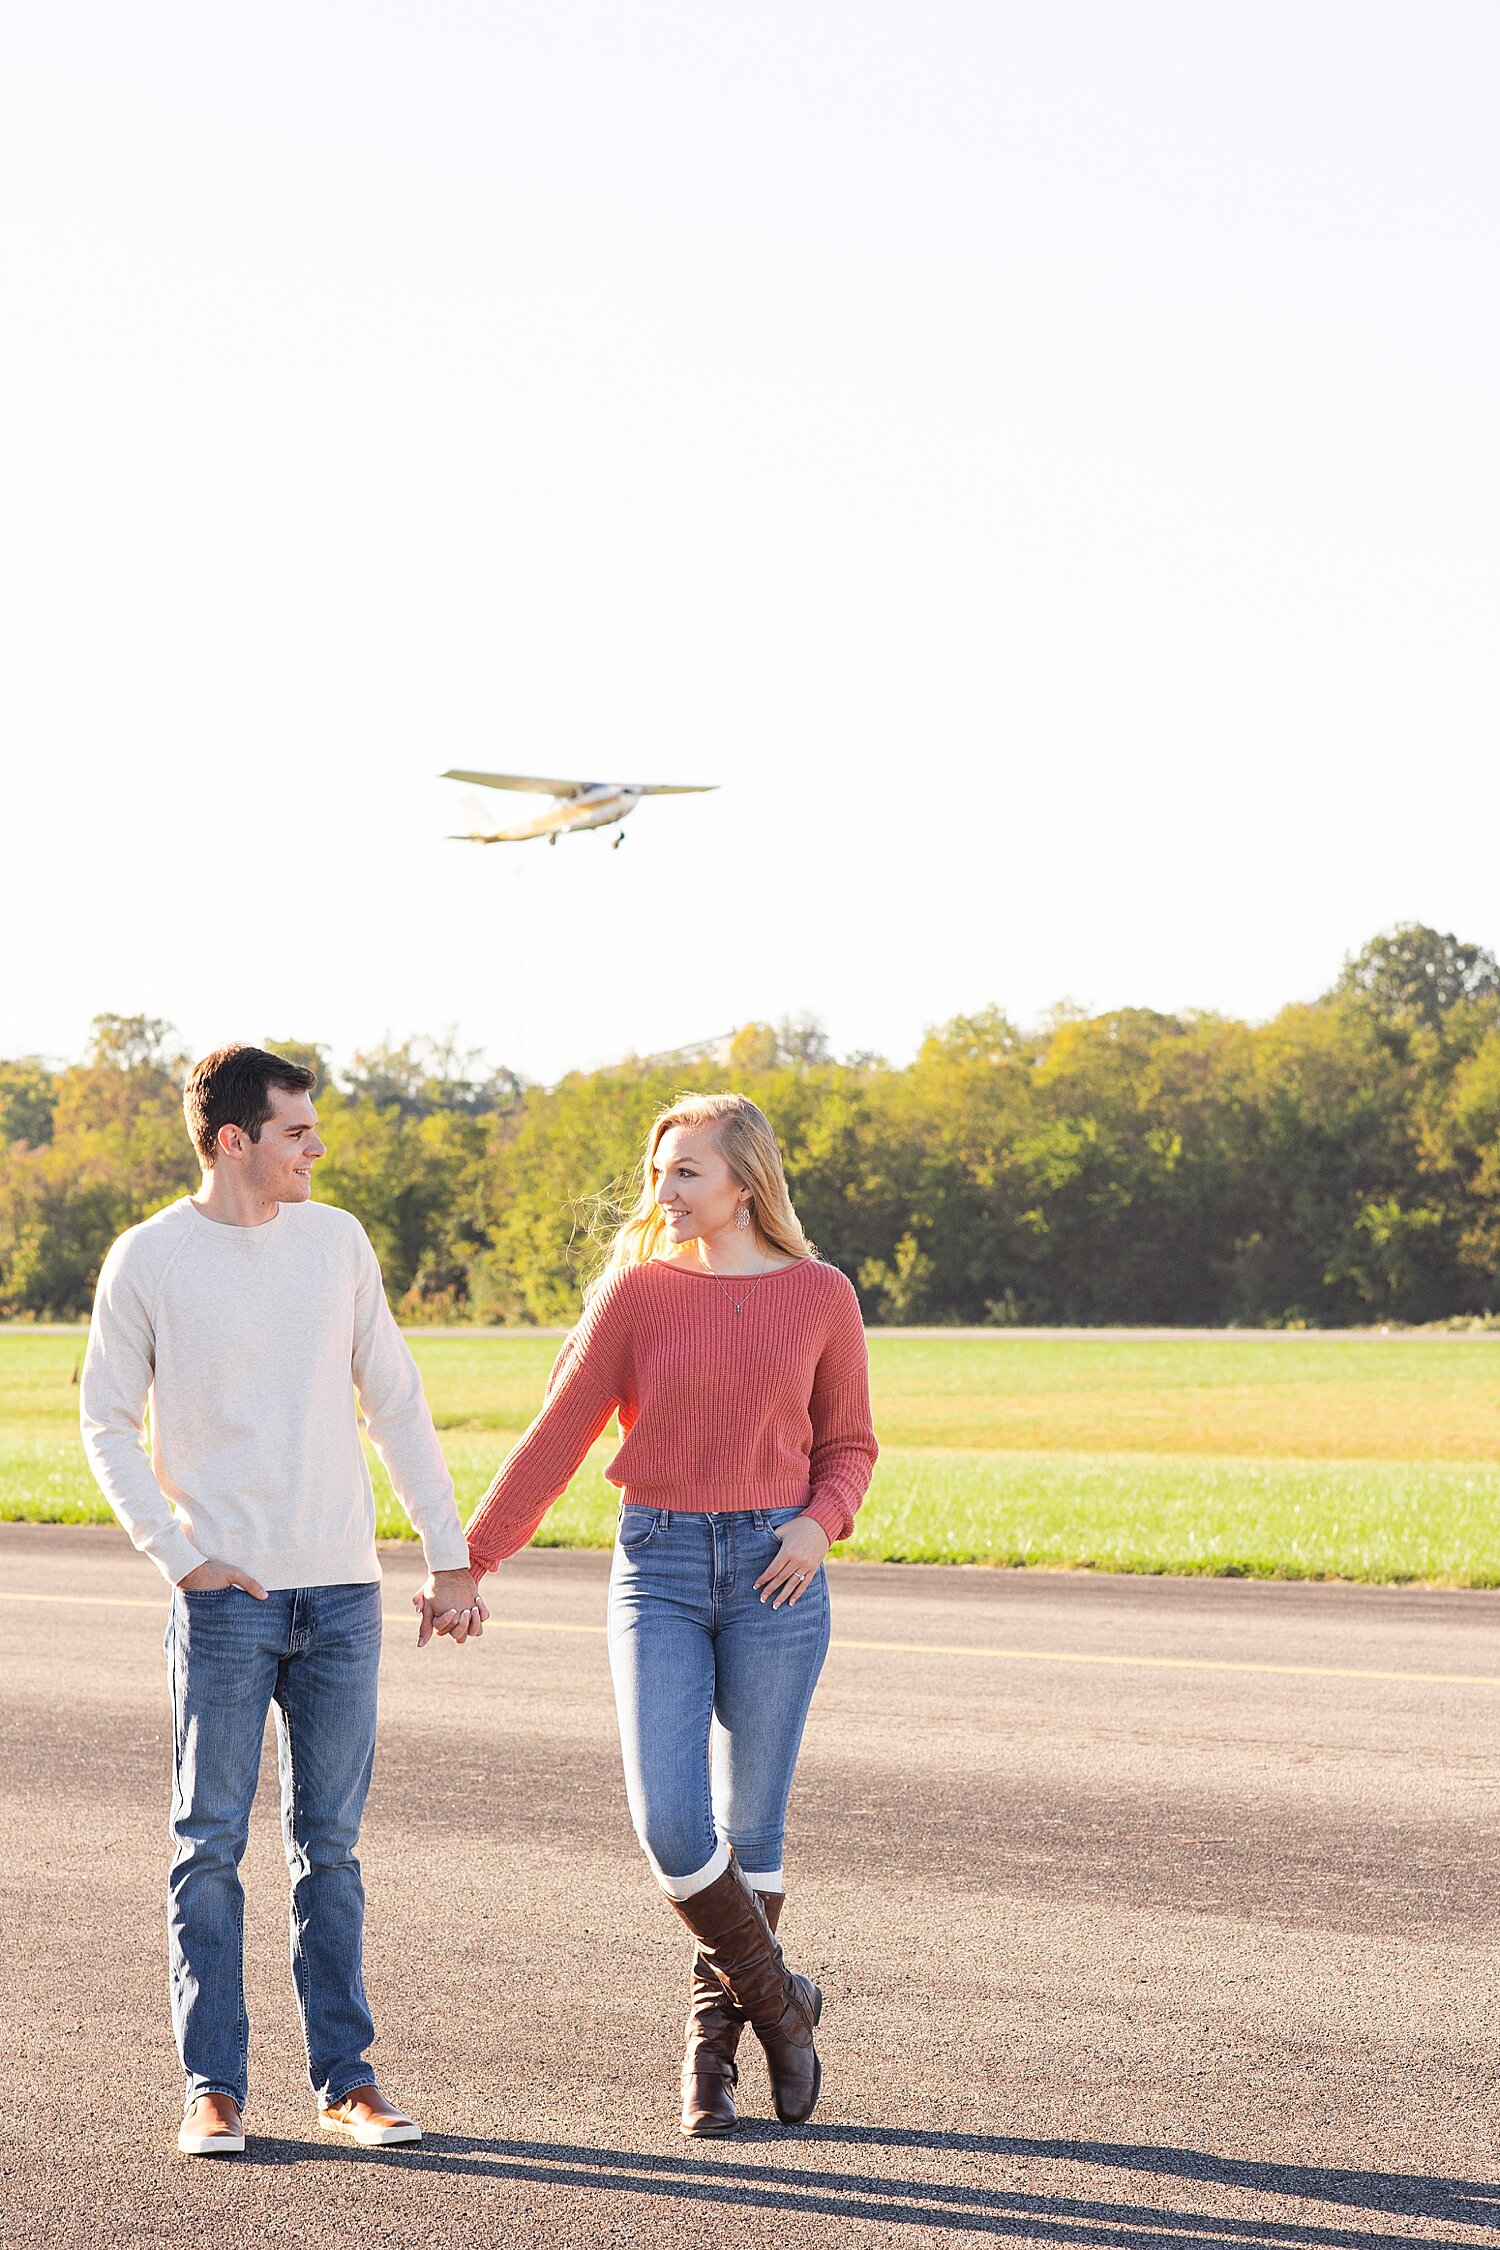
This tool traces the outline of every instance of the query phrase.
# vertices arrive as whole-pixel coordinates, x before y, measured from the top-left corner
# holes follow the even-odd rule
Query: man
[[[354,1410],[354,1392],[397,1495],[420,1535],[429,1573],[420,1598],[419,1640],[478,1637],[487,1613],[475,1590],[453,1492],[413,1361],[387,1308],[374,1249],[352,1215],[311,1201],[311,1171],[321,1155],[310,1071],[255,1047],[229,1045],[196,1064],[186,1084],[184,1114],[203,1166],[202,1187],[118,1238],[101,1271],[81,1387],[81,1425],[91,1468],[116,1514],[174,1588],[165,1643],[175,1726],[168,1913],[171,2008],[186,2084],[179,2148],[193,2156],[242,2151],[248,2071],[240,1874],[268,1707],[275,1711],[285,1847],[291,1876],[291,1965],[321,2126],[369,2147],[419,2139],[419,2128],[381,2093],[365,2053],[375,2036],[362,1981],[363,1889],[356,1847],[373,1761],[382,1616],[373,1495]],[[149,1396],[150,1455],[142,1449]]]

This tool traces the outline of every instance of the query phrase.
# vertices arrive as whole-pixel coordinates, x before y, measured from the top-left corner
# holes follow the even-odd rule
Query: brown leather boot
[[[695,1949],[682,2076],[682,2110],[680,2130],[685,2137],[704,2137],[728,2133],[738,2121],[732,2090],[739,2079],[735,2057],[746,2016],[730,1999],[701,1952]],[[755,1891],[774,1937],[783,1906],[784,1893]]]
[[[783,2124],[803,2123],[813,2112],[821,2085],[821,2070],[812,2035],[821,2013],[821,1993],[809,1979],[789,1973],[759,1900],[733,1858],[724,1873],[703,1890],[672,1906],[696,1937],[702,1957],[754,2030],[766,2054],[776,2115]]]

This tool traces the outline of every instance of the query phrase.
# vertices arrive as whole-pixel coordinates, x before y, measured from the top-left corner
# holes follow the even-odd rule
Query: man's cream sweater
[[[376,1255],[359,1221],[340,1209],[320,1204],[282,1205],[265,1225],[244,1227],[208,1220],[185,1197],[118,1238],[100,1274],[81,1386],[82,1435],[93,1474],[134,1541],[174,1585],[205,1559],[238,1566],[270,1590],[378,1580],[373,1488],[358,1433],[354,1394],[401,1503],[418,1531],[429,1569],[464,1568],[469,1560],[451,1484],[414,1364],[387,1306]],[[149,1399],[150,1455],[144,1448]]]

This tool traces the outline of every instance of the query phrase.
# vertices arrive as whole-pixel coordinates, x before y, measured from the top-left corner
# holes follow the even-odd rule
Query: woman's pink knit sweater
[[[753,1286],[745,1276],[718,1278],[689,1266],[649,1260],[617,1271],[596,1293],[554,1364],[542,1409],[500,1468],[468,1530],[475,1571],[490,1569],[525,1545],[617,1411],[624,1442],[604,1473],[629,1503],[695,1513],[803,1505],[832,1541],[849,1536],[878,1452],[870,1415],[866,1344],[855,1292],[838,1269],[811,1258],[770,1272]]]

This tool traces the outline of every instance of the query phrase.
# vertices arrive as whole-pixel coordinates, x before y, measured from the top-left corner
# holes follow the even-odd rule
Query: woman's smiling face
[[[717,1235],[734,1226],[739,1208],[749,1203],[749,1192],[734,1176],[708,1128],[673,1125],[663,1133],[654,1154],[654,1199],[663,1213],[668,1241],[674,1246]]]

